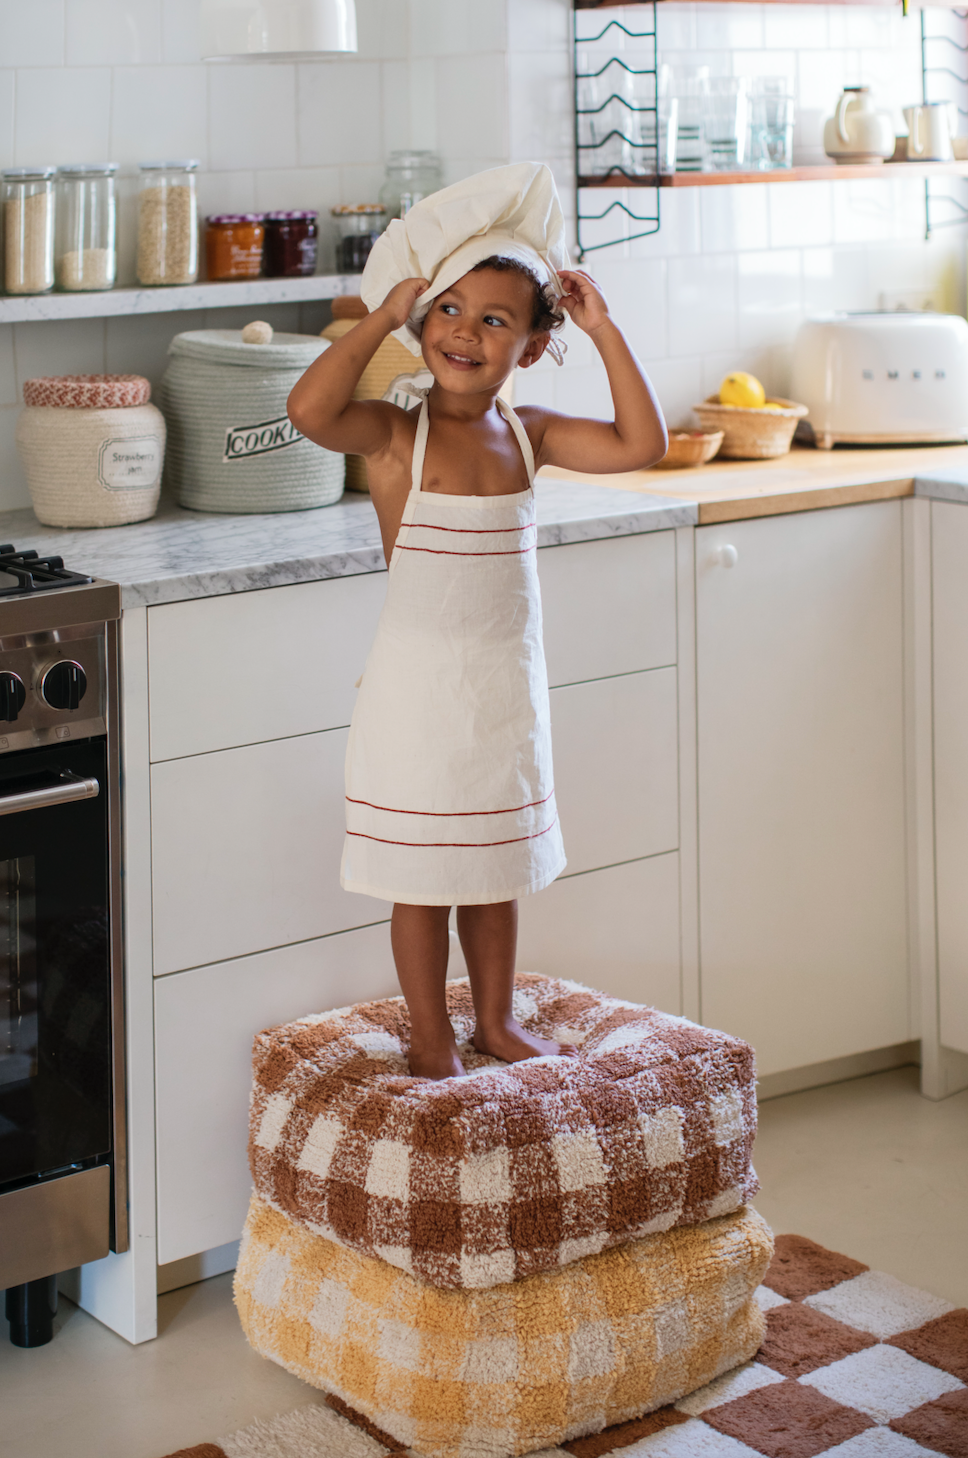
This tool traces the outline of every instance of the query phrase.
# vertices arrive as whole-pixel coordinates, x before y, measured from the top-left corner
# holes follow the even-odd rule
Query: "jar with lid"
[[[337,225],[336,266],[338,273],[361,273],[376,240],[385,229],[387,220],[386,212],[381,203],[340,205],[332,208],[331,213]]]
[[[206,258],[208,279],[213,281],[255,278],[261,275],[265,229],[263,213],[213,215],[207,218],[206,237]]]
[[[141,284],[150,286],[194,283],[198,275],[198,222],[195,172],[199,164],[195,159],[171,162],[146,162],[139,164],[137,259],[137,278]]]
[[[65,166],[58,168],[55,237],[56,283],[64,291],[89,291],[110,289],[115,285],[117,264],[115,179],[116,163]]]
[[[380,201],[386,208],[388,219],[404,216],[417,201],[442,188],[442,167],[439,155],[432,151],[402,150],[390,153],[386,166],[386,177],[379,194]]]
[[[54,283],[54,167],[4,169],[2,176],[4,253],[4,286],[7,294],[35,294],[49,291]]]
[[[278,211],[265,214],[264,261],[264,275],[271,278],[312,276],[316,270],[318,245],[318,213],[314,211]]]

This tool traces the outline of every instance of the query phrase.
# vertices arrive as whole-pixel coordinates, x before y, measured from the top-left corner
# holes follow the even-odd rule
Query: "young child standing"
[[[648,466],[666,451],[665,426],[651,386],[589,275],[566,267],[563,220],[547,167],[519,164],[482,174],[423,200],[378,240],[364,273],[362,293],[373,311],[310,366],[290,395],[289,415],[300,432],[327,449],[364,455],[390,574],[387,597],[354,712],[347,756],[347,836],[341,877],[344,887],[393,902],[390,940],[411,1023],[410,1070],[437,1080],[465,1072],[445,1006],[449,911],[456,905],[458,934],[466,958],[476,1017],[474,1048],[508,1062],[575,1051],[527,1033],[512,1017],[518,896],[542,890],[564,870],[565,858],[555,805],[536,551],[534,473],[543,464],[590,472],[621,472]],[[572,418],[533,405],[512,411],[497,395],[514,368],[529,368],[551,347],[565,315],[593,341],[607,370],[614,406],[614,421]],[[419,353],[434,382],[419,408],[407,411],[385,401],[353,402],[352,393],[380,343],[395,330]]]

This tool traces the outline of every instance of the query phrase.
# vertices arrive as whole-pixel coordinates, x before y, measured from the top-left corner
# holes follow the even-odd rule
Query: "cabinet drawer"
[[[543,892],[520,900],[518,968],[574,979],[618,997],[650,1005],[672,1014],[680,1014],[679,854],[673,853],[558,880]]]
[[[344,836],[344,762],[348,730],[334,731],[156,764],[151,768],[154,973],[167,973],[373,923],[389,916],[389,904],[340,889],[339,868]]]
[[[150,757],[157,761],[348,725],[355,700],[355,684],[362,671],[385,595],[387,575],[382,572],[157,606],[148,611],[149,655]]]
[[[556,795],[570,874],[677,849],[678,843],[678,797],[676,668],[668,668],[557,688],[550,692]]]
[[[675,532],[667,531],[541,549],[537,554],[542,593],[545,646],[550,685],[560,685],[669,665],[676,662],[676,605]]]
[[[387,926],[378,926],[158,979],[155,984],[156,1081],[159,1263],[166,1263],[240,1238],[251,1187],[246,1155],[252,1040],[258,1030],[323,1010],[398,993]]]

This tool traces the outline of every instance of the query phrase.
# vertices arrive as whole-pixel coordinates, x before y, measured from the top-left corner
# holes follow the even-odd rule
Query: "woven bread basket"
[[[96,528],[142,521],[154,515],[159,502],[166,437],[165,419],[159,410],[148,402],[151,387],[145,378],[134,376],[67,376],[25,381],[24,390],[25,406],[17,422],[16,438],[36,516],[43,525],[70,528]]]
[[[176,335],[169,349],[170,361],[161,385],[161,404],[169,427],[165,477],[182,505],[200,511],[246,514],[300,510],[332,504],[342,496],[345,470],[344,456],[321,448],[299,434],[288,420],[287,397],[301,374],[329,345],[314,336],[276,333],[269,344],[243,344],[241,330],[199,330]]]
[[[391,383],[402,374],[413,372],[421,367],[421,362],[402,344],[390,335],[380,345],[363,372],[352,396],[354,400],[382,399]],[[359,319],[366,316],[366,307],[358,297],[334,300],[333,320],[322,332],[322,338],[332,342],[342,338],[354,328]],[[346,455],[346,489],[369,492],[369,485],[365,460],[361,455]]]
[[[782,407],[777,410],[754,409],[720,404],[716,396],[711,396],[693,407],[703,429],[709,432],[722,431],[724,436],[718,451],[718,457],[738,459],[762,459],[780,456],[789,452],[798,421],[809,413],[807,406],[775,396],[768,402]]]

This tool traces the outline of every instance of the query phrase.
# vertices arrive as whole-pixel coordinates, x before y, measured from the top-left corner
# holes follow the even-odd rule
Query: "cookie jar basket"
[[[43,525],[62,527],[104,527],[144,520],[155,514],[160,494],[166,435],[165,417],[150,401],[150,381],[135,375],[89,375],[31,379],[24,383],[24,408],[17,422],[16,438],[36,516]]]
[[[181,505],[201,511],[225,513],[263,513],[305,509],[331,504],[343,494],[346,458],[317,446],[296,432],[287,415],[287,396],[304,371],[329,345],[318,337],[276,332],[268,343],[246,343],[241,330],[198,330],[176,335],[169,349],[170,361],[161,384],[161,404],[169,427],[166,478]]]
[[[380,345],[363,371],[352,398],[356,400],[382,399],[395,379],[404,374],[412,374],[424,368],[423,361],[392,336],[388,336]],[[335,299],[332,304],[333,321],[323,329],[321,337],[332,342],[344,337],[368,312],[366,306],[358,296],[351,295]],[[368,493],[369,485],[365,458],[349,454],[346,458],[346,489]]]

